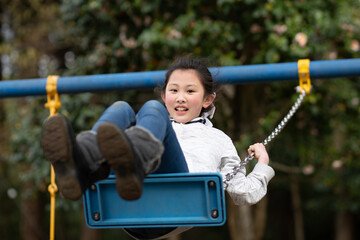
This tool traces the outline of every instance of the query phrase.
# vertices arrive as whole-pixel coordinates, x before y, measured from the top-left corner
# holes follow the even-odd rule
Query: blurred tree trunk
[[[230,198],[228,204],[228,214],[229,218],[228,223],[230,235],[232,240],[248,240],[252,239],[253,235],[252,224],[252,215],[250,206],[236,206]],[[230,137],[233,139],[237,139],[241,133],[249,131],[249,124],[244,120],[244,116],[248,114],[249,106],[246,102],[247,102],[246,98],[251,91],[251,87],[247,86],[239,85],[235,85],[235,93],[232,106],[233,119],[234,123],[234,128],[231,132],[234,134]],[[247,89],[250,91],[243,91]]]
[[[354,229],[353,218],[350,212],[346,211],[343,212],[341,211],[337,212],[335,219],[335,240],[350,240],[354,239],[353,236]]]
[[[83,240],[97,240],[101,239],[101,233],[100,229],[93,229],[88,227],[85,221],[85,216],[83,207],[81,211],[82,213],[82,219],[83,219],[82,223],[81,235],[80,239]]]
[[[292,199],[292,203],[294,218],[294,220],[295,240],[303,240],[305,239],[304,232],[303,221],[303,217],[301,207],[301,202],[298,179],[296,175],[291,175],[290,180],[290,188]]]
[[[181,234],[178,234],[180,235],[173,236],[167,239],[170,240],[181,240]]]
[[[82,227],[81,236],[80,240],[99,240],[100,238],[100,230],[98,229],[92,229],[88,227],[87,226],[84,220]]]
[[[227,205],[228,207],[228,213],[229,217],[228,222],[230,234],[232,240],[258,240],[262,239],[265,231],[266,226],[267,214],[267,197],[265,196],[259,203],[254,206],[248,206],[244,205],[238,206],[234,205],[231,198]]]
[[[229,214],[228,223],[231,240],[249,240],[253,239],[252,215],[251,210],[251,206],[243,205],[237,206],[233,203],[231,199],[230,198],[227,205],[228,207],[228,216]]]
[[[261,240],[263,237],[265,232],[267,219],[267,215],[268,197],[266,196],[255,206],[254,221],[254,240]]]
[[[42,217],[42,211],[43,207],[37,193],[36,193],[31,196],[27,196],[22,199],[21,204],[21,220],[20,222],[21,236],[23,240],[33,240],[46,239],[46,237],[42,231],[42,225],[41,227]],[[29,184],[24,184],[22,191],[26,195],[27,192],[32,191],[32,186]]]
[[[346,211],[339,211],[336,213],[335,220],[335,240],[349,240],[353,239],[353,220],[352,216],[350,212],[345,210]],[[344,147],[344,143],[346,136],[342,130],[338,128],[335,128],[333,132],[333,144],[338,152],[341,152],[342,148]],[[344,204],[341,199],[346,199],[345,193],[344,191],[346,190],[342,190],[339,201],[343,204]],[[338,170],[342,172],[342,169]]]
[[[266,222],[267,200],[265,198],[255,206],[237,206],[232,203],[232,200],[229,201],[228,208],[228,214],[229,218],[228,222],[230,235],[232,240],[240,240],[261,239],[264,233]],[[263,105],[258,103],[262,100],[257,93],[259,89],[254,85],[235,85],[235,93],[232,106],[232,109],[234,125],[232,139],[238,139],[242,133],[253,134],[254,139],[258,139],[253,130],[257,128],[259,116],[263,109]]]

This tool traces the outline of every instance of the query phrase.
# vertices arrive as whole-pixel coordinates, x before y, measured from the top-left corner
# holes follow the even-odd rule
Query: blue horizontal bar
[[[152,88],[161,84],[164,80],[166,71],[151,71],[145,72],[123,73],[81,76],[63,77],[59,77],[57,87],[59,93],[103,92],[104,91],[123,90]],[[291,63],[282,63],[236,66],[212,68],[210,69],[218,84],[235,84],[244,83],[267,82],[279,81],[298,80],[298,73],[297,62]],[[360,76],[360,59],[346,59],[342,60],[310,61],[310,75],[312,79],[346,77]],[[29,96],[46,95],[46,79],[13,80],[5,81],[0,81],[0,98]]]

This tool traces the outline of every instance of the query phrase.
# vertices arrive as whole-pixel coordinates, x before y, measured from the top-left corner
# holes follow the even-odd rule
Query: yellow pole
[[[51,182],[48,188],[51,198],[50,201],[51,206],[50,211],[50,235],[49,239],[51,240],[54,240],[55,232],[55,199],[57,190],[58,190],[56,185],[55,182],[55,175],[53,167],[51,165]]]
[[[61,106],[60,98],[57,92],[57,87],[56,87],[58,76],[48,76],[47,81],[46,87],[47,95],[47,102],[45,105],[46,108],[49,108],[50,112],[50,117],[56,114],[57,114],[58,110]],[[50,194],[50,234],[49,238],[50,240],[54,240],[55,234],[55,201],[56,193],[58,190],[57,186],[55,182],[55,173],[52,165],[51,168],[51,182],[49,186],[48,185],[48,190]]]

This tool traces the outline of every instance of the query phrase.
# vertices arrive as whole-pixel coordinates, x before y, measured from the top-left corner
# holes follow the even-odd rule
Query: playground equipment
[[[226,220],[225,201],[221,175],[217,173],[198,173],[194,174],[184,173],[164,174],[149,175],[144,182],[144,190],[141,198],[135,201],[128,201],[124,200],[119,197],[115,187],[115,175],[110,175],[108,179],[96,183],[89,189],[85,192],[84,197],[85,219],[88,226],[92,228],[116,228],[159,227],[196,226],[219,226],[224,224]]]
[[[194,226],[213,226],[225,224],[226,218],[223,189],[244,164],[251,160],[254,156],[250,155],[228,174],[223,182],[220,175],[216,173],[192,174],[171,174],[151,175],[145,180],[143,197],[134,202],[127,202],[118,197],[114,186],[115,182],[113,174],[106,180],[94,184],[84,195],[85,218],[88,225],[94,228],[129,227],[159,227]],[[297,63],[287,63],[211,68],[212,73],[217,73],[218,84],[231,84],[242,83],[299,80],[299,87],[300,97],[289,113],[269,137],[263,141],[265,145],[279,133],[300,105],[305,95],[311,91],[310,78],[326,78],[360,76],[360,59],[349,59],[345,60],[315,61],[301,60]],[[69,93],[96,92],[119,90],[151,88],[156,86],[163,82],[165,75],[165,71],[111,74],[71,77],[61,77],[51,76],[47,79],[35,79],[4,81],[0,82],[0,98],[45,95],[49,96],[47,106],[50,110],[50,115],[56,114],[61,105],[58,94]],[[52,197],[51,204],[54,206],[56,187],[52,170],[52,183],[49,187],[49,191]],[[53,239],[54,231],[54,207],[52,207],[51,214],[51,222],[50,239]],[[165,196],[173,196],[170,200]],[[176,193],[172,190],[176,188]]]

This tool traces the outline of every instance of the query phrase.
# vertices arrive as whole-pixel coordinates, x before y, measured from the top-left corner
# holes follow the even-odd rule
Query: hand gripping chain
[[[262,142],[265,147],[272,139],[273,139],[278,135],[285,126],[286,124],[294,114],[300,106],[302,102],[306,95],[306,90],[302,89],[301,90],[299,89],[300,94],[299,96],[292,107],[288,113],[278,125],[272,133]],[[232,172],[228,173],[225,175],[225,179],[223,181],[224,185],[224,189],[227,189],[230,180],[243,168],[254,158],[254,152],[252,152],[252,153],[246,156],[244,160],[239,162],[239,165],[234,167],[232,170]]]

